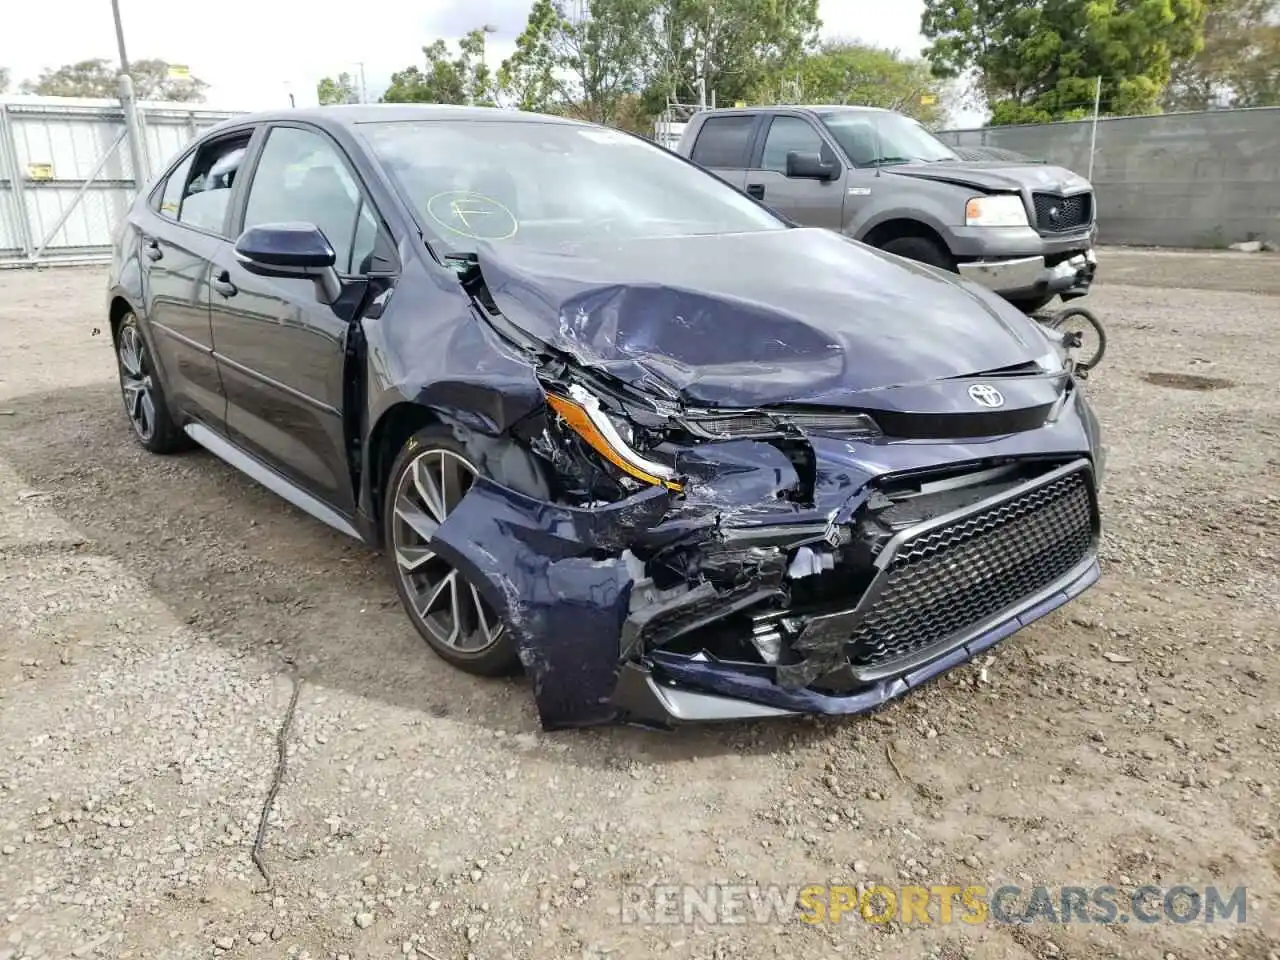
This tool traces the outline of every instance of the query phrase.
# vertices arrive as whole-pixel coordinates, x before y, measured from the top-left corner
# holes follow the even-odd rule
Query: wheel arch
[[[367,442],[366,471],[367,512],[372,521],[372,533],[379,548],[384,547],[383,516],[383,493],[393,464],[398,453],[410,436],[424,428],[444,422],[439,413],[432,408],[404,399],[392,405],[382,412],[370,429]]]
[[[118,337],[119,327],[125,315],[131,312],[135,312],[132,303],[122,294],[118,292],[111,295],[108,310],[110,331],[113,345],[118,343]]]
[[[408,439],[424,428],[438,426],[449,429],[466,450],[481,473],[497,482],[530,496],[549,500],[552,487],[546,467],[526,446],[515,439],[508,430],[484,430],[465,424],[441,409],[411,400],[402,400],[392,404],[379,415],[370,430],[367,447],[365,492],[367,497],[367,514],[371,520],[377,548],[385,547],[384,526],[384,508],[385,492],[395,460]]]
[[[944,237],[937,229],[921,220],[899,216],[877,222],[862,236],[862,242],[877,248],[892,240],[913,237],[927,239],[936,244],[949,255],[954,256]]]

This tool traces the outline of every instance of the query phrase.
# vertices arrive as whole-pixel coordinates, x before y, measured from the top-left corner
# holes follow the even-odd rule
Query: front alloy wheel
[[[397,591],[416,629],[443,660],[479,676],[509,673],[519,661],[502,622],[474,585],[434,551],[431,542],[437,528],[444,522],[478,477],[478,470],[450,436],[442,436],[429,428],[412,437],[397,461],[386,511],[388,553],[394,566]]]

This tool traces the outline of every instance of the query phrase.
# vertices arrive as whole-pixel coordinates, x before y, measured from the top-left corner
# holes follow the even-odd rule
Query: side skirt
[[[197,443],[216,456],[303,511],[334,529],[362,542],[363,538],[350,521],[325,503],[303,490],[235,445],[230,441],[201,424],[192,422],[184,426],[184,431]]]

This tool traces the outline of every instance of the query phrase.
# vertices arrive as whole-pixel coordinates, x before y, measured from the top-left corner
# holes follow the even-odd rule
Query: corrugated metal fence
[[[1103,243],[1212,248],[1255,238],[1280,241],[1280,107],[1259,108],[1102,119],[1098,123],[1092,178],[1097,192],[1099,237]],[[1012,150],[1086,175],[1090,167],[1091,121],[944,131],[938,136],[953,146],[985,146]]]
[[[100,262],[109,259],[112,234],[135,192],[135,177],[125,139],[124,116],[116,101],[18,97],[0,99],[0,267],[43,264]],[[148,169],[141,172],[143,182],[203,129],[235,114],[172,104],[139,104],[139,112]]]

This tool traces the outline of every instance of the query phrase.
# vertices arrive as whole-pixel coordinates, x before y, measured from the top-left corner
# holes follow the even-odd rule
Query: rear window
[[[691,155],[692,161],[704,167],[746,169],[750,136],[755,120],[754,116],[735,115],[707,118],[700,130]]]

